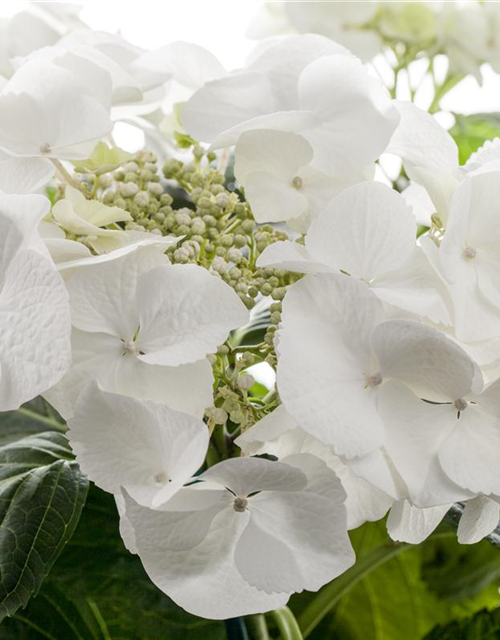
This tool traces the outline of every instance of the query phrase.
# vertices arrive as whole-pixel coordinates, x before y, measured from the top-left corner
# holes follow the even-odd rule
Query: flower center
[[[295,176],[292,181],[292,186],[296,189],[298,190],[302,188],[303,184],[303,181],[301,177],[299,176]]]
[[[235,497],[233,504],[233,507],[236,512],[241,513],[245,512],[247,508],[248,502],[249,501],[245,498],[241,497]]]
[[[366,387],[368,388],[372,388],[380,385],[383,381],[383,377],[381,373],[382,372],[374,372],[366,376]]]
[[[459,412],[463,411],[467,408],[468,404],[468,403],[464,398],[460,398],[455,400],[453,404],[455,408]]]
[[[47,142],[40,145],[40,153],[43,154],[50,154],[52,150],[51,145]]]
[[[158,472],[160,473],[155,474],[154,478],[155,482],[162,485],[168,483],[166,482],[171,482],[171,481],[168,477],[167,473],[164,471]]]
[[[468,246],[464,249],[463,253],[463,257],[468,260],[473,259],[476,257],[477,253],[476,249]]]
[[[128,341],[123,340],[122,343],[123,355],[132,354],[136,355],[138,352],[137,346],[134,340],[126,340]]]

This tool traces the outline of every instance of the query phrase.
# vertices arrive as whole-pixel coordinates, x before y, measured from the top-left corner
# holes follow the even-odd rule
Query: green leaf
[[[82,173],[91,172],[100,175],[114,170],[120,166],[133,159],[133,155],[126,151],[116,146],[108,147],[107,144],[101,141],[95,147],[91,155],[88,159],[72,161],[76,171]]]
[[[112,640],[107,627],[102,625],[102,620],[99,611],[92,600],[86,601],[82,600],[77,603],[72,601],[60,590],[52,586],[46,585],[39,596],[32,601],[29,606],[30,618],[25,613],[19,614],[14,618],[5,620],[2,627],[10,640],[38,640],[43,637],[52,640]]]
[[[443,547],[457,548],[456,533],[446,526],[432,538],[419,545],[396,545],[388,540],[384,522],[368,523],[350,533],[357,556],[357,562],[352,568],[315,594],[301,594],[291,598],[291,607],[297,616],[304,636],[312,640],[367,640],[402,640],[419,640],[437,624],[443,624],[455,618],[463,618],[485,606],[491,607],[500,604],[497,586],[493,584],[473,597],[455,603],[442,598],[430,590],[428,582],[421,577],[428,546],[434,547],[438,539]],[[461,547],[468,550],[472,547]]]
[[[74,531],[84,505],[88,485],[86,477],[82,475],[77,464],[71,460],[72,454],[67,439],[62,433],[46,432],[0,446],[0,620],[14,614],[19,607],[24,607],[32,595],[36,595],[58,556]]]
[[[0,446],[5,444],[32,434],[50,430],[61,431],[66,431],[66,426],[62,419],[43,398],[39,397],[23,405],[17,410],[0,413]]]
[[[425,640],[498,640],[500,637],[500,608],[492,611],[484,610],[478,612],[473,617],[458,621],[454,621],[445,626],[438,626],[425,636]]]
[[[478,114],[467,115],[454,114],[456,122],[449,132],[452,136],[457,144],[459,149],[459,154],[460,164],[464,164],[473,152],[483,145],[485,141],[500,137],[500,113],[480,113]]]
[[[60,602],[61,611],[69,619],[73,614],[66,610],[76,606],[90,628],[91,624],[87,604],[94,613],[94,621],[99,621],[99,629],[105,629],[104,640],[227,640],[223,622],[202,619],[188,614],[177,606],[153,584],[145,572],[139,558],[126,550],[119,534],[119,522],[114,498],[91,485],[87,502],[75,533],[58,560],[36,599],[31,601],[21,617],[25,627],[28,623],[51,633],[52,640],[74,640],[72,635],[64,636],[66,627],[61,619],[57,617],[55,626],[49,628],[47,618],[38,602],[46,593],[46,589],[64,593],[69,602]],[[13,640],[25,640],[14,635]],[[26,640],[31,640],[31,636],[26,636]]]
[[[500,551],[485,540],[475,545],[461,545],[455,540],[436,539],[428,541],[423,550],[423,560],[422,575],[430,590],[438,596],[451,601],[458,601],[476,596],[484,588],[494,582],[500,580]]]

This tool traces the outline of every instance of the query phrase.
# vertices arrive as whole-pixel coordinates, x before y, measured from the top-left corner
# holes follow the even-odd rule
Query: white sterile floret
[[[248,312],[234,291],[222,281],[197,265],[170,265],[162,252],[165,248],[160,245],[139,248],[120,257],[95,264],[90,257],[88,266],[82,266],[68,279],[73,326],[73,365],[65,377],[46,397],[66,418],[72,414],[74,403],[86,382],[95,378],[103,389],[134,396],[152,398],[175,408],[202,416],[205,408],[212,403],[212,372],[206,356],[222,344],[231,330],[245,324],[248,319]]]
[[[84,473],[101,488],[118,496],[123,486],[132,498],[143,506],[158,507],[174,495],[203,464],[208,447],[209,437],[207,426],[198,418],[150,400],[141,400],[101,391],[96,383],[90,383],[80,397],[75,409],[75,414],[69,421],[69,439],[78,462]]]
[[[437,330],[412,320],[387,320],[381,303],[365,284],[351,277],[333,274],[305,275],[288,291],[283,304],[282,321],[278,335],[278,360],[277,383],[281,398],[287,410],[304,430],[334,448],[335,454],[350,457],[364,455],[380,447],[384,439],[384,425],[378,410],[379,395],[390,378],[404,383],[421,397],[435,401],[448,401],[450,394],[456,393],[453,399],[465,396],[472,391],[475,365],[462,349]]]
[[[242,133],[235,150],[235,176],[245,189],[245,196],[250,205],[257,222],[274,222],[287,221],[292,228],[304,233],[308,230],[310,224],[333,196],[344,188],[369,177],[369,171],[365,175],[360,172],[338,178],[310,166],[313,158],[313,148],[305,138],[295,133],[267,130],[256,130]]]
[[[97,200],[89,200],[77,189],[68,185],[65,190],[65,197],[57,201],[52,210],[52,215],[54,219],[62,229],[71,234],[82,236],[90,236],[89,243],[99,253],[117,248],[123,243],[127,236],[126,232],[118,229],[101,228],[113,223],[133,220],[128,212],[118,207],[110,207]]]
[[[69,367],[71,357],[70,336],[71,325],[67,291],[36,232],[37,223],[49,210],[49,201],[42,196],[12,196],[1,195],[0,200],[0,335],[0,410],[4,411],[18,408],[23,403],[40,394],[60,380]]]
[[[83,80],[73,72],[45,60],[33,59],[20,67],[3,89],[0,98],[0,148],[12,155],[66,159],[85,158],[91,153],[96,141],[111,131],[112,125],[109,115],[109,99],[111,87],[109,79],[99,67],[95,67],[96,75]]]
[[[396,192],[383,184],[375,182],[365,182],[349,187],[333,198],[310,228],[303,245],[288,241],[276,242],[267,247],[258,260],[258,265],[306,273],[332,273],[342,271],[365,282],[382,301],[421,316],[426,316],[435,322],[451,323],[447,291],[441,279],[423,252],[416,244],[416,226],[414,218],[404,199]]]
[[[345,504],[347,512],[347,529],[353,529],[368,521],[376,521],[384,516],[394,501],[392,497],[353,472],[350,466],[339,457],[334,454],[332,448],[325,445],[302,430],[288,413],[283,405],[280,406],[262,419],[236,439],[236,443],[246,455],[256,455],[269,454],[281,459],[293,454],[308,453],[315,455],[324,461],[337,475],[341,481],[347,496]]]
[[[435,263],[447,283],[453,305],[455,333],[458,339],[469,342],[495,338],[500,332],[500,233],[498,223],[498,217],[500,213],[500,170],[477,173],[465,179],[455,192],[451,203],[447,228],[438,250],[429,246],[430,255],[434,257]]]
[[[289,37],[257,50],[248,66],[224,78],[207,83],[184,104],[181,111],[182,122],[186,130],[199,141],[211,142],[214,149],[234,145],[244,131],[259,129],[287,131],[301,134],[311,145],[314,152],[313,167],[325,172],[341,175],[363,170],[383,152],[398,122],[398,116],[385,89],[379,81],[369,75],[359,60],[350,55],[344,48],[321,36],[306,35]]]
[[[125,516],[133,529],[137,551],[150,578],[178,604],[193,614],[214,619],[221,619],[265,611],[284,606],[291,594],[305,589],[316,590],[342,573],[354,563],[354,554],[346,532],[345,493],[337,477],[321,459],[309,454],[299,454],[276,462],[255,458],[230,459],[216,465],[197,478],[198,484],[182,489],[159,510],[151,510],[140,506],[127,495]]]

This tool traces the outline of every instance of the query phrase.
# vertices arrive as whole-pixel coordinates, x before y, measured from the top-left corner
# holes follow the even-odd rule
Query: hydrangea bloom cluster
[[[417,544],[431,534],[455,501],[466,505],[458,530],[459,542],[473,543],[492,533],[500,518],[500,229],[500,144],[487,144],[460,167],[456,144],[432,117],[409,102],[397,101],[346,46],[359,35],[374,40],[370,31],[352,32],[375,19],[387,38],[408,19],[406,5],[386,7],[380,16],[372,4],[334,28],[339,43],[322,35],[293,35],[259,44],[244,67],[228,73],[207,51],[182,42],[147,52],[112,34],[90,31],[70,11],[52,15],[49,30],[44,13],[20,15],[4,27],[12,37],[1,57],[0,126],[0,411],[9,411],[42,394],[69,424],[68,438],[82,471],[99,487],[115,496],[126,548],[139,555],[151,580],[183,608],[202,617],[222,619],[282,608],[293,593],[321,588],[356,562],[347,531],[385,516],[390,537]],[[385,152],[399,157],[426,211],[411,205],[408,195],[374,179],[376,163]],[[113,125],[124,119],[143,129],[154,148],[128,153],[113,144]],[[167,115],[159,108],[166,89],[180,84],[190,96]],[[36,50],[19,49],[18,30],[36,30]],[[311,3],[290,3],[290,20],[305,11],[313,23]],[[263,370],[274,373],[277,384],[255,382]],[[408,42],[417,37],[408,24]]]

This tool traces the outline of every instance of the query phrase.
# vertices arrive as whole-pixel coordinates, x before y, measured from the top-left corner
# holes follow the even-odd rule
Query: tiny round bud
[[[125,182],[127,183],[123,183],[120,187],[120,195],[126,198],[132,197],[136,195],[139,191],[139,187],[133,182]]]
[[[237,381],[238,385],[242,390],[246,390],[250,389],[253,385],[255,381],[253,377],[249,374],[247,373],[243,373],[238,377]]]
[[[298,190],[302,188],[303,184],[303,181],[301,177],[299,176],[295,176],[292,181],[292,186],[296,189]]]

